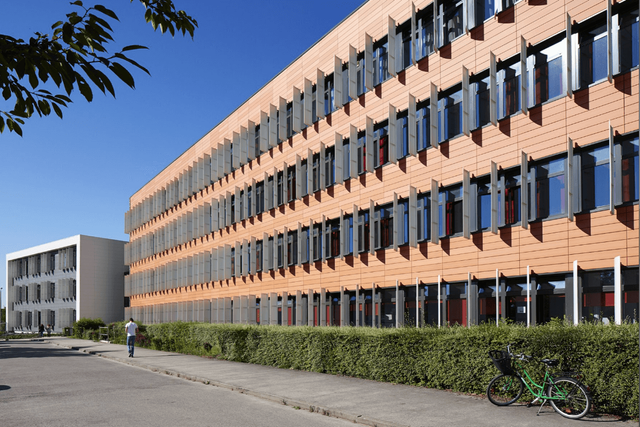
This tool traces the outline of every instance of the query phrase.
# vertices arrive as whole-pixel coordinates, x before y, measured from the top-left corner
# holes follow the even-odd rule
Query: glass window
[[[423,195],[419,194],[417,201],[417,222],[416,220],[417,230],[416,228],[418,242],[427,241],[430,237],[430,225],[431,221],[430,204],[430,195]]]
[[[473,83],[475,108],[475,117],[471,117],[472,122],[470,125],[471,129],[481,128],[483,126],[490,123],[490,81],[489,83],[490,77],[488,76],[479,81]]]
[[[366,139],[365,135],[361,135],[363,136],[358,137],[357,148],[357,160],[358,174],[366,173]]]
[[[285,172],[283,171],[279,171],[277,175],[277,181],[276,183],[277,187],[276,192],[277,190],[277,206],[284,204],[284,176]]]
[[[479,230],[485,230],[491,228],[491,190],[490,183],[485,181],[486,182],[477,182],[477,228]]]
[[[526,292],[528,287],[525,276],[520,278],[510,278],[506,280],[506,305],[505,310],[506,314],[506,318],[514,322],[526,324],[527,320],[527,301]]]
[[[325,77],[325,89],[324,100],[325,116],[335,111],[334,86],[334,78],[333,73]]]
[[[472,0],[475,2],[476,22],[481,23],[494,16],[495,14],[495,0]]]
[[[442,33],[441,45],[445,45],[451,42],[458,37],[464,34],[463,4],[464,0],[445,0],[438,3],[439,10],[438,12],[439,22],[441,26],[440,30]]]
[[[360,96],[365,93],[369,90],[365,87],[365,70],[364,53],[361,53],[357,61],[357,95]]]
[[[638,21],[638,8],[634,10],[628,11],[619,14],[619,44],[618,48],[620,69],[621,72],[626,72],[639,65],[639,60]]]
[[[416,59],[419,60],[433,53],[434,51],[434,38],[433,15],[433,6],[429,6],[422,15],[417,17],[417,23],[416,27],[417,37],[416,36],[417,44],[417,52]]]
[[[288,168],[287,173],[287,195],[286,199],[288,203],[292,201],[296,198],[296,170],[294,166]]]
[[[534,106],[560,96],[564,95],[563,80],[563,66],[562,55],[564,47],[564,40],[544,49],[528,58],[534,59],[533,76],[533,94]]]
[[[500,181],[504,181],[504,191],[501,187],[498,197],[498,203],[499,207],[498,212],[498,223],[502,225],[512,225],[520,222],[521,188],[521,181],[519,173],[512,171],[506,171]],[[504,207],[502,201],[503,196],[505,198]]]
[[[417,145],[418,151],[423,150],[430,146],[430,107],[428,103],[424,106],[417,109],[416,114],[416,122],[417,130],[416,134],[417,138]]]
[[[389,151],[388,142],[387,127],[385,126],[374,131],[374,167],[379,167],[385,165],[389,160]]]
[[[369,251],[369,215],[368,211],[364,211],[359,213],[358,218],[358,224],[357,228],[358,238],[358,252],[361,253]]]
[[[638,173],[639,169],[638,160],[638,151],[639,146],[638,141],[638,136],[634,136],[634,137],[622,139],[620,142],[616,141],[616,144],[621,144],[622,154],[621,175],[622,203],[637,201],[639,197],[638,184]]]
[[[536,197],[536,201],[535,205],[537,209],[535,218],[540,219],[566,214],[565,164],[565,158],[560,158],[535,166],[536,170],[536,182],[535,191],[532,197]]]
[[[374,46],[373,57],[373,62],[374,66],[373,73],[373,85],[376,86],[389,79],[388,68],[388,55],[387,51],[388,43],[386,40],[384,44],[378,46]]]
[[[579,83],[581,89],[587,87],[591,84],[607,78],[607,37],[606,24],[587,29],[580,32],[579,37]]]
[[[609,176],[610,172],[609,153],[608,146],[601,146],[582,153],[581,152],[582,175],[581,179],[582,185],[582,208],[583,212],[589,211],[600,207],[609,206],[610,200],[610,193]]]
[[[438,326],[438,285],[437,284],[433,285],[426,285],[424,288],[424,321],[427,325]]]
[[[461,186],[459,185],[440,191],[439,196],[439,229],[440,237],[444,237],[462,233],[462,222],[463,222]]]
[[[440,125],[438,128],[438,138],[440,142],[452,139],[462,133],[462,90],[459,90],[444,96],[438,100],[438,120]]]
[[[495,323],[496,315],[496,287],[495,280],[478,281],[478,324],[487,323]],[[501,303],[499,300],[498,307],[498,313],[500,313],[501,307]]]
[[[327,188],[335,184],[335,165],[334,146],[328,147],[325,151],[324,167],[325,169],[324,173],[325,177],[325,184]]]
[[[447,304],[447,308],[446,312],[447,318],[447,323],[451,326],[456,324],[466,326],[467,324],[467,299],[465,298],[466,292],[466,284],[446,284]]]
[[[262,264],[263,256],[263,248],[262,241],[257,241],[256,244],[256,272],[260,272],[263,268]]]
[[[261,213],[264,212],[264,181],[262,181],[256,184],[256,215]]]
[[[587,321],[599,321],[607,323],[613,321],[614,315],[614,270],[606,270],[604,271],[590,272],[584,273],[582,278],[583,294],[582,320]]]
[[[396,71],[400,71],[406,69],[412,65],[411,48],[412,45],[411,40],[411,29],[410,25],[404,25],[398,32],[396,36],[396,40],[400,42],[400,50],[395,53],[398,55],[399,66]]]
[[[539,324],[547,323],[553,319],[563,319],[565,315],[565,296],[564,292],[565,286],[565,280],[563,276],[540,276],[536,278],[537,284],[536,307],[536,323]]]
[[[345,180],[349,179],[350,175],[350,168],[351,164],[350,159],[351,156],[350,151],[350,144],[349,140],[344,140],[342,149],[343,155],[343,177]]]
[[[313,192],[318,191],[320,188],[320,157],[319,153],[317,153],[313,155],[313,165],[312,174],[313,172],[312,180],[313,188]]]
[[[405,157],[409,154],[408,139],[408,116],[397,118],[396,126],[398,131],[396,144],[397,150],[397,159],[401,159]]]

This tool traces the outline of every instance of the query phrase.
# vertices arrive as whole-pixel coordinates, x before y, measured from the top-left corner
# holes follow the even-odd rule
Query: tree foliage
[[[117,15],[111,10],[101,5],[85,6],[81,0],[69,3],[80,10],[67,13],[65,21],[58,21],[51,26],[52,34],[37,33],[27,41],[0,34],[0,89],[3,99],[13,108],[8,111],[0,109],[0,134],[6,129],[22,136],[22,126],[31,115],[47,116],[53,112],[62,119],[62,107],[66,107],[71,101],[70,96],[76,89],[89,103],[93,98],[93,92],[96,88],[115,97],[115,92],[111,79],[113,75],[131,88],[136,86],[129,69],[136,68],[149,74],[148,70],[128,56],[130,51],[147,48],[140,45],[129,45],[116,52],[109,52],[109,43],[113,41],[113,31],[109,22],[118,21]],[[198,22],[181,10],[176,10],[172,0],[139,0],[145,9],[144,18],[154,29],[164,33],[168,31],[173,37],[177,31],[192,37]],[[62,93],[53,93],[39,86],[51,80]]]

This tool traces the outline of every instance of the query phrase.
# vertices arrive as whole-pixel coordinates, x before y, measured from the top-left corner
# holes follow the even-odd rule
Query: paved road
[[[0,343],[0,425],[4,427],[33,426],[241,426],[273,426],[281,427],[354,425],[346,421],[295,408],[226,389],[156,373],[137,367],[108,360],[43,342],[24,342],[13,341]]]

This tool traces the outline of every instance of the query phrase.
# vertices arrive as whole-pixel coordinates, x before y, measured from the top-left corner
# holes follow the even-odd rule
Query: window
[[[288,266],[296,265],[298,261],[298,234],[297,230],[288,232],[287,241],[287,262]]]
[[[419,60],[433,53],[434,53],[434,38],[433,15],[433,6],[430,5],[422,12],[417,17],[416,29],[417,35],[416,39],[417,43],[416,50],[416,59]]]
[[[406,114],[402,117],[398,117],[396,124],[398,133],[397,138],[397,159],[401,159],[405,157],[409,154],[408,139],[408,118]]]
[[[256,184],[256,215],[261,213],[264,212],[264,181],[263,181]]]
[[[476,183],[477,191],[476,197],[477,221],[477,230],[485,230],[491,228],[491,187],[489,182],[485,179]]]
[[[487,20],[495,15],[495,4],[496,0],[471,0],[475,2],[476,22],[481,23]],[[498,0],[496,1],[502,1]]]
[[[440,36],[439,45],[442,46],[450,43],[455,39],[464,34],[463,0],[444,0],[438,3],[438,21]]]
[[[358,217],[357,231],[358,239],[358,253],[361,253],[369,251],[369,214],[367,210],[363,212],[359,212]]]
[[[582,281],[583,293],[582,319],[586,321],[612,321],[614,317],[614,270],[599,271],[583,273]]]
[[[342,254],[348,255],[353,253],[353,216],[345,216],[343,219],[342,227],[341,231],[344,230],[343,242],[343,246],[341,249]]]
[[[329,241],[331,242],[330,254],[329,252],[328,257],[339,257],[341,253],[340,240],[340,236],[341,230],[339,218],[334,220],[329,221],[328,225],[327,225],[330,229],[330,237]]]
[[[292,121],[293,107],[293,103],[291,102],[287,104],[286,113],[286,134],[288,138],[292,137],[294,133],[293,130]]]
[[[487,75],[479,81],[473,83],[472,87],[473,89],[474,99],[471,101],[475,103],[475,117],[470,117],[470,128],[475,129],[480,128],[490,123],[491,117],[490,111],[491,107],[490,102],[490,77]]]
[[[579,32],[579,87],[583,88],[587,87],[591,84],[607,78],[608,73],[607,66],[607,33],[606,24],[594,26]]]
[[[388,68],[388,53],[387,51],[388,43],[385,38],[384,44],[378,43],[374,45],[373,56],[373,62],[374,66],[373,73],[373,85],[376,86],[389,79]]]
[[[231,277],[235,277],[235,273],[236,269],[235,267],[236,263],[236,254],[235,247],[231,247]]]
[[[358,55],[357,62],[357,70],[356,74],[357,78],[357,95],[360,96],[365,93],[369,90],[365,87],[365,77],[366,73],[365,69],[364,52],[362,52]]]
[[[278,268],[284,268],[284,259],[285,253],[284,254],[285,247],[283,246],[287,243],[285,242],[282,234],[278,234],[277,237],[277,248],[276,261],[275,266]]]
[[[521,199],[521,180],[519,172],[511,170],[501,174],[500,179],[498,202],[499,207],[498,212],[498,223],[500,226],[507,225],[513,225],[519,223],[521,219],[520,213]]]
[[[357,160],[358,174],[362,174],[366,172],[366,138],[364,134],[358,137],[357,148]]]
[[[547,323],[553,319],[563,319],[565,315],[565,280],[564,276],[537,276],[536,281],[536,324],[540,324]]]
[[[533,104],[529,102],[530,106],[538,105],[547,101],[563,95],[563,83],[564,79],[563,74],[563,60],[562,55],[564,48],[564,41],[563,40],[543,49],[527,58],[529,65],[529,71],[533,70],[533,87],[528,85],[533,97]]]
[[[531,196],[536,198],[534,205],[536,210],[531,218],[542,219],[566,214],[566,199],[565,176],[565,158],[559,158],[535,166],[536,181],[535,182],[535,190]]]
[[[334,92],[334,76],[335,75],[331,74],[325,77],[325,91],[324,95],[325,99],[324,100],[325,116],[331,114],[336,109],[335,105]]]
[[[628,72],[633,68],[638,66],[639,62],[638,19],[638,10],[636,7],[635,10],[620,11],[618,15],[619,22],[618,47],[618,57],[613,59],[619,61],[619,66],[620,72]]]
[[[376,250],[392,247],[394,242],[393,213],[393,205],[386,205],[381,207],[376,211],[374,213],[374,245]]]
[[[405,245],[409,243],[409,223],[408,219],[409,211],[408,200],[403,201],[399,200],[397,205],[399,220],[399,229],[397,234],[398,238],[397,246]]]
[[[423,150],[430,146],[430,107],[428,101],[422,106],[418,106],[416,113],[417,139],[417,147],[418,151]]]
[[[253,217],[252,206],[252,197],[253,189],[252,187],[248,187],[247,194],[247,215],[249,219],[252,215]]]
[[[419,194],[417,198],[417,218],[416,223],[417,241],[420,242],[427,241],[430,237],[430,224],[431,220],[430,207],[430,195],[425,195]]]
[[[332,243],[333,228],[330,220],[325,223],[325,227],[322,231],[323,238],[323,242],[324,258],[332,258],[333,247]]]
[[[389,151],[387,130],[387,126],[378,128],[374,132],[374,167],[379,167],[385,165],[389,160]],[[366,163],[366,158],[362,160]]]
[[[230,209],[231,223],[235,223],[236,213],[236,200],[235,195],[231,195],[231,203],[230,201],[231,206]]]
[[[462,224],[463,220],[462,203],[462,189],[460,184],[440,191],[439,194],[439,230],[440,238],[462,233],[463,229]]]
[[[244,191],[242,191],[239,193],[238,202],[239,208],[238,217],[240,221],[244,220],[244,196],[243,198]]]
[[[322,234],[320,229],[320,225],[312,227],[314,228],[311,231],[312,244],[313,252],[313,261],[317,261],[322,259]]]
[[[638,160],[638,136],[626,137],[615,144],[621,148],[615,147],[622,152],[622,159],[620,169],[621,203],[633,202],[638,200],[639,196],[638,185],[637,186],[639,169]]]
[[[498,112],[497,116],[499,120],[515,114],[519,111],[521,106],[520,95],[520,87],[521,71],[520,62],[517,61],[505,66],[497,72],[497,88],[498,92],[497,101],[497,108]]]
[[[397,29],[396,40],[398,48],[396,51],[396,71],[404,70],[412,65],[412,52],[411,45],[412,47],[411,28],[410,21],[406,21],[408,22]]]
[[[287,193],[286,202],[292,202],[296,197],[296,173],[295,166],[287,168]]]
[[[582,212],[590,211],[602,207],[609,206],[610,200],[610,178],[609,180],[610,171],[609,152],[608,145],[604,145],[581,153],[581,188]]]
[[[324,167],[325,185],[327,188],[335,184],[335,163],[334,146],[328,147],[325,151]]]
[[[467,283],[462,284],[446,284],[446,303],[447,307],[446,312],[447,319],[446,320],[449,325],[454,325],[456,324],[466,326],[467,324],[467,295],[466,291]]]
[[[442,98],[438,100],[438,119],[439,123],[438,130],[438,135],[439,143],[454,138],[462,133],[462,89],[458,90],[444,94]]]
[[[321,154],[317,153],[313,155],[313,167],[312,171],[313,175],[312,177],[313,187],[313,192],[318,191],[319,191],[320,187],[320,155]]]
[[[263,242],[261,241],[257,241],[256,244],[256,272],[259,272],[263,270],[262,259],[263,261]]]
[[[342,149],[343,151],[343,177],[345,181],[349,179],[350,175],[350,169],[351,163],[350,161],[351,157],[350,148],[350,144],[349,140],[344,140]]]

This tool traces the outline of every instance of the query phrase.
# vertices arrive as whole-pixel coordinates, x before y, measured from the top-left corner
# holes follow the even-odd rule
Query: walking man
[[[127,334],[127,344],[129,353],[129,357],[134,358],[134,347],[136,335],[138,331],[138,327],[136,323],[134,323],[133,318],[130,318],[128,323],[125,326],[125,330]]]

